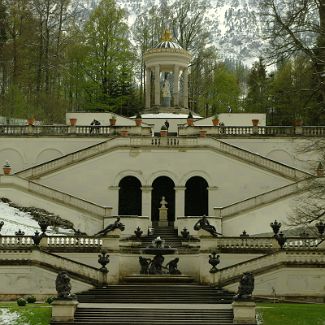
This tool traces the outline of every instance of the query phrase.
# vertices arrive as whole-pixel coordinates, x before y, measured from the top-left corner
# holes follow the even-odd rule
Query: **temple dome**
[[[165,49],[182,49],[182,47],[178,44],[174,42],[170,41],[163,41],[161,42],[154,47],[154,48]]]

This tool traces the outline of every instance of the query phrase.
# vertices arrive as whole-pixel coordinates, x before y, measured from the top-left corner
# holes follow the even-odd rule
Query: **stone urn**
[[[70,125],[72,126],[76,126],[77,120],[77,118],[71,118],[69,119],[70,121]]]

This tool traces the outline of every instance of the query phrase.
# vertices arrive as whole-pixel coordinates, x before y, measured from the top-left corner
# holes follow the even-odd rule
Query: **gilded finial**
[[[172,41],[172,35],[170,31],[166,29],[162,37],[162,41]]]

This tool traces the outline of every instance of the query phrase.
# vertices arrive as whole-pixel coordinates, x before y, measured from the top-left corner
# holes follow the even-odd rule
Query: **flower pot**
[[[118,133],[123,137],[127,137],[128,135],[128,130],[122,130]]]
[[[296,126],[302,126],[303,124],[303,120],[301,119],[296,119],[293,121],[293,125]]]
[[[253,126],[256,126],[254,127],[258,126],[259,120],[260,119],[252,119],[252,122]]]
[[[115,126],[116,122],[116,119],[112,118],[114,119],[111,118],[110,120],[109,118],[110,126]]]
[[[4,175],[10,175],[11,171],[11,167],[3,167],[3,171]]]
[[[70,124],[71,126],[75,126],[77,122],[77,118],[70,118],[69,121],[70,119]]]
[[[192,118],[188,118],[187,121],[187,125],[189,126],[193,126],[193,119]]]
[[[215,118],[211,120],[213,121],[212,122],[214,126],[218,126],[219,124],[219,119]]]
[[[33,125],[35,120],[34,118],[28,118],[27,121],[28,126],[29,125]]]
[[[168,131],[166,130],[161,130],[160,132],[160,136],[163,137],[167,137]]]
[[[135,119],[136,126],[141,126],[142,122],[142,119],[137,119],[139,118]]]
[[[207,131],[205,130],[201,130],[200,129],[199,134],[201,138],[205,138],[207,133]]]

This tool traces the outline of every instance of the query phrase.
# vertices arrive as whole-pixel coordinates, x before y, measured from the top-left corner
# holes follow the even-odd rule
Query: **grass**
[[[278,303],[274,304],[270,303],[257,303],[257,310],[260,320],[259,324],[268,325],[325,325],[325,304],[284,304]],[[6,325],[47,325],[50,323],[51,313],[51,306],[47,304],[28,304],[24,307],[17,306],[16,302],[4,302],[0,304],[0,321],[1,318],[2,311],[19,314],[19,317],[9,323],[0,323]]]
[[[275,304],[269,303],[257,304],[257,311],[262,321],[262,325],[325,325],[325,304],[287,304],[277,303]]]
[[[0,321],[2,316],[3,312],[7,313],[8,311],[12,314],[13,312],[20,315],[17,317],[13,317],[12,321],[5,323],[0,323],[6,325],[47,325],[50,323],[51,315],[51,306],[47,304],[28,304],[23,307],[18,306],[16,302],[4,302],[0,304]]]

